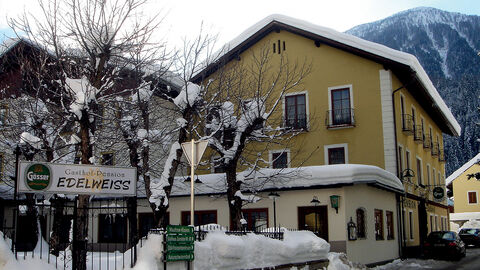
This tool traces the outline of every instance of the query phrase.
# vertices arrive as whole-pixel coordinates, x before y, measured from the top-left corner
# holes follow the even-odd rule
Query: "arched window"
[[[356,211],[357,230],[357,238],[366,238],[366,225],[365,220],[366,222],[366,216],[365,209],[361,208],[358,208]]]

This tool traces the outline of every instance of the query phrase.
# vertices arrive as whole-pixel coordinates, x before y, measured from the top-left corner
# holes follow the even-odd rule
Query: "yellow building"
[[[279,15],[272,15],[251,27],[227,45],[227,49],[216,63],[206,67],[193,81],[200,83],[206,78],[212,78],[218,70],[219,63],[231,63],[235,61],[249,63],[254,53],[265,47],[271,48],[272,57],[286,56],[289,60],[308,59],[312,64],[312,71],[302,84],[304,90],[284,94],[282,107],[276,112],[283,117],[284,125],[305,130],[294,139],[301,143],[293,143],[290,149],[271,149],[268,158],[272,167],[283,166],[294,168],[298,166],[312,166],[336,164],[363,164],[377,166],[395,175],[403,182],[405,193],[397,197],[397,209],[392,210],[395,214],[395,223],[399,221],[398,241],[405,254],[419,254],[418,249],[429,231],[448,228],[448,212],[445,196],[433,198],[433,190],[436,186],[445,191],[445,182],[443,144],[443,134],[459,136],[461,129],[416,58],[412,55],[325,28],[303,21]],[[343,224],[347,224],[350,217],[356,217],[354,208],[344,214]],[[298,213],[289,213],[294,220]],[[377,218],[387,219],[383,214]],[[347,242],[347,248],[352,242]]]
[[[471,219],[480,220],[480,206],[479,202],[480,186],[480,175],[475,175],[480,172],[480,154],[478,154],[453,173],[446,179],[447,187],[453,191],[454,209],[454,213],[450,213],[450,221],[455,223],[460,226],[467,221]]]

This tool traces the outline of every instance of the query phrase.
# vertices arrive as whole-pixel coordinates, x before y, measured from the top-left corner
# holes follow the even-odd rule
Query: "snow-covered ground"
[[[340,253],[329,252],[330,247],[327,242],[308,231],[293,232],[289,231],[284,231],[284,240],[277,240],[254,234],[250,234],[243,236],[233,236],[227,235],[221,230],[209,232],[204,241],[195,242],[195,258],[194,265],[196,270],[233,269],[244,269],[271,266],[306,261],[329,259],[329,267],[325,270],[347,270],[368,269],[364,266],[350,262],[344,254]],[[51,264],[47,262],[47,252],[44,248],[42,259],[38,256],[39,252],[38,248],[34,259],[29,253],[24,260],[23,256],[16,260],[10,249],[9,239],[4,239],[0,234],[0,270],[24,270],[28,269],[45,270],[55,270],[55,258],[50,254]],[[140,270],[152,270],[163,269],[162,256],[162,235],[151,234],[138,250],[138,262],[133,268],[129,268],[130,262],[130,249],[125,256],[125,269]],[[388,264],[371,268],[375,270],[420,269],[438,269],[453,265],[454,262],[414,259],[396,260]],[[88,258],[87,269],[99,269],[98,262],[102,262],[102,269],[122,269],[122,254],[116,253],[116,266],[114,253],[109,253],[107,258],[106,253],[94,253],[88,252]],[[178,262],[167,265],[169,270],[185,269],[185,262]],[[58,263],[62,266],[58,269],[63,269],[63,261],[60,257]],[[291,270],[301,269],[308,270],[308,267],[300,268],[292,267]],[[69,262],[66,269],[72,269]]]

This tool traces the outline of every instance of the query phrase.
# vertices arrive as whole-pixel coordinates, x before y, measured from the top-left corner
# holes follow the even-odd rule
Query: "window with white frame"
[[[411,165],[410,156],[411,155],[409,150],[407,149],[406,148],[405,159],[406,167],[407,169],[411,169]]]
[[[353,104],[353,100],[352,85],[346,85],[342,86],[332,87],[328,88],[329,100],[328,127],[342,126],[350,126],[354,125]]]
[[[435,215],[435,230],[438,231],[438,215]]]
[[[401,179],[401,173],[402,173],[404,169],[403,152],[403,147],[404,146],[400,145],[398,147],[398,156],[399,176]]]
[[[285,96],[284,100],[285,108],[284,106],[285,112],[284,116],[285,118],[285,126],[296,129],[307,129],[307,97],[306,93],[296,93]]]
[[[436,185],[436,169],[434,168],[432,168],[432,183],[435,187]]]
[[[412,240],[414,239],[414,224],[413,215],[413,211],[409,211],[408,213],[409,221],[409,239]]]
[[[430,186],[431,184],[430,169],[430,164],[427,164],[426,167],[427,185]]]
[[[478,203],[477,192],[478,191],[469,191],[467,192],[468,198],[468,203],[471,204],[476,204]]]
[[[422,164],[422,160],[418,157],[416,159],[417,179],[418,185],[424,185],[423,180]]]
[[[348,162],[348,145],[346,144],[335,144],[333,145],[328,145],[324,146],[324,152],[325,164],[329,165],[338,164],[347,164]]]
[[[289,166],[290,155],[290,151],[286,149],[285,150],[273,151],[270,152],[270,163],[272,168],[277,169],[284,168],[288,168]]]

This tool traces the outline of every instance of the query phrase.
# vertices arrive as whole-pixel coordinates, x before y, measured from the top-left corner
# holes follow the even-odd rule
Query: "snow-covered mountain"
[[[480,51],[480,16],[466,15],[458,13],[448,12],[433,8],[420,7],[398,13],[382,20],[357,26],[347,31],[347,33],[403,51],[413,54],[417,57],[462,127],[462,135],[458,138],[446,137],[445,144],[445,151],[447,158],[446,172],[447,176],[478,153],[480,144],[477,140],[480,138],[480,129],[476,123],[480,123],[480,97],[480,56],[476,54]]]

